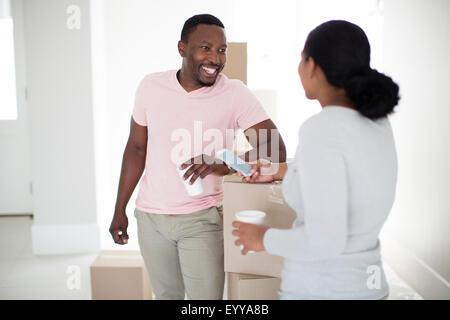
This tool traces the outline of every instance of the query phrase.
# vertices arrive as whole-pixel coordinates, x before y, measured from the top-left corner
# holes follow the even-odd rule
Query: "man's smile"
[[[201,69],[203,75],[208,78],[215,78],[219,72],[219,71],[221,68],[217,66],[206,65],[202,65],[200,68],[200,71]]]

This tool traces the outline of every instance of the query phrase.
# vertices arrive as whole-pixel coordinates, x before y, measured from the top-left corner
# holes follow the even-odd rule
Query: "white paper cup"
[[[266,213],[262,211],[254,210],[243,210],[245,211],[240,211],[235,213],[235,216],[237,220],[245,223],[260,225],[264,223],[264,219],[266,215]],[[244,245],[240,245],[240,250],[242,250]],[[256,251],[250,250],[249,253],[253,253]]]
[[[190,181],[192,177],[192,175],[187,179],[185,181],[183,177],[185,173],[190,167],[190,166],[182,170],[181,170],[179,166],[176,167],[177,171],[179,175],[182,180],[184,185],[187,192],[191,197],[199,195],[203,193],[203,185],[202,180],[199,176],[196,180],[191,186]]]

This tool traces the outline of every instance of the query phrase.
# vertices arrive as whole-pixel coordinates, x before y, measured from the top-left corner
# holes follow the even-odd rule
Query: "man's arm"
[[[252,145],[253,149],[245,153],[243,157],[246,162],[253,162],[260,158],[265,158],[274,163],[286,162],[286,150],[284,142],[275,124],[269,118],[245,130],[244,133],[248,141]]]
[[[115,242],[119,244],[126,244],[128,237],[127,231],[128,221],[126,215],[126,207],[131,196],[145,168],[145,164],[147,147],[147,127],[138,125],[132,118],[131,121],[129,138],[123,155],[122,166],[114,215],[112,223],[109,231],[112,235]]]

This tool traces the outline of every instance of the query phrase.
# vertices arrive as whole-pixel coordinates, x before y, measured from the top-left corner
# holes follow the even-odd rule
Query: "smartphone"
[[[231,151],[227,149],[222,149],[216,152],[216,157],[224,162],[230,167],[239,172],[244,176],[246,177],[251,176],[251,166],[248,164],[243,160],[237,156]]]

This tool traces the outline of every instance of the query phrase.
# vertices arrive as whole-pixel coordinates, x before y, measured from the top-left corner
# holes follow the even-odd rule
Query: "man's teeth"
[[[209,74],[214,74],[216,71],[216,69],[209,68],[203,67],[202,66],[203,70],[204,70]]]

